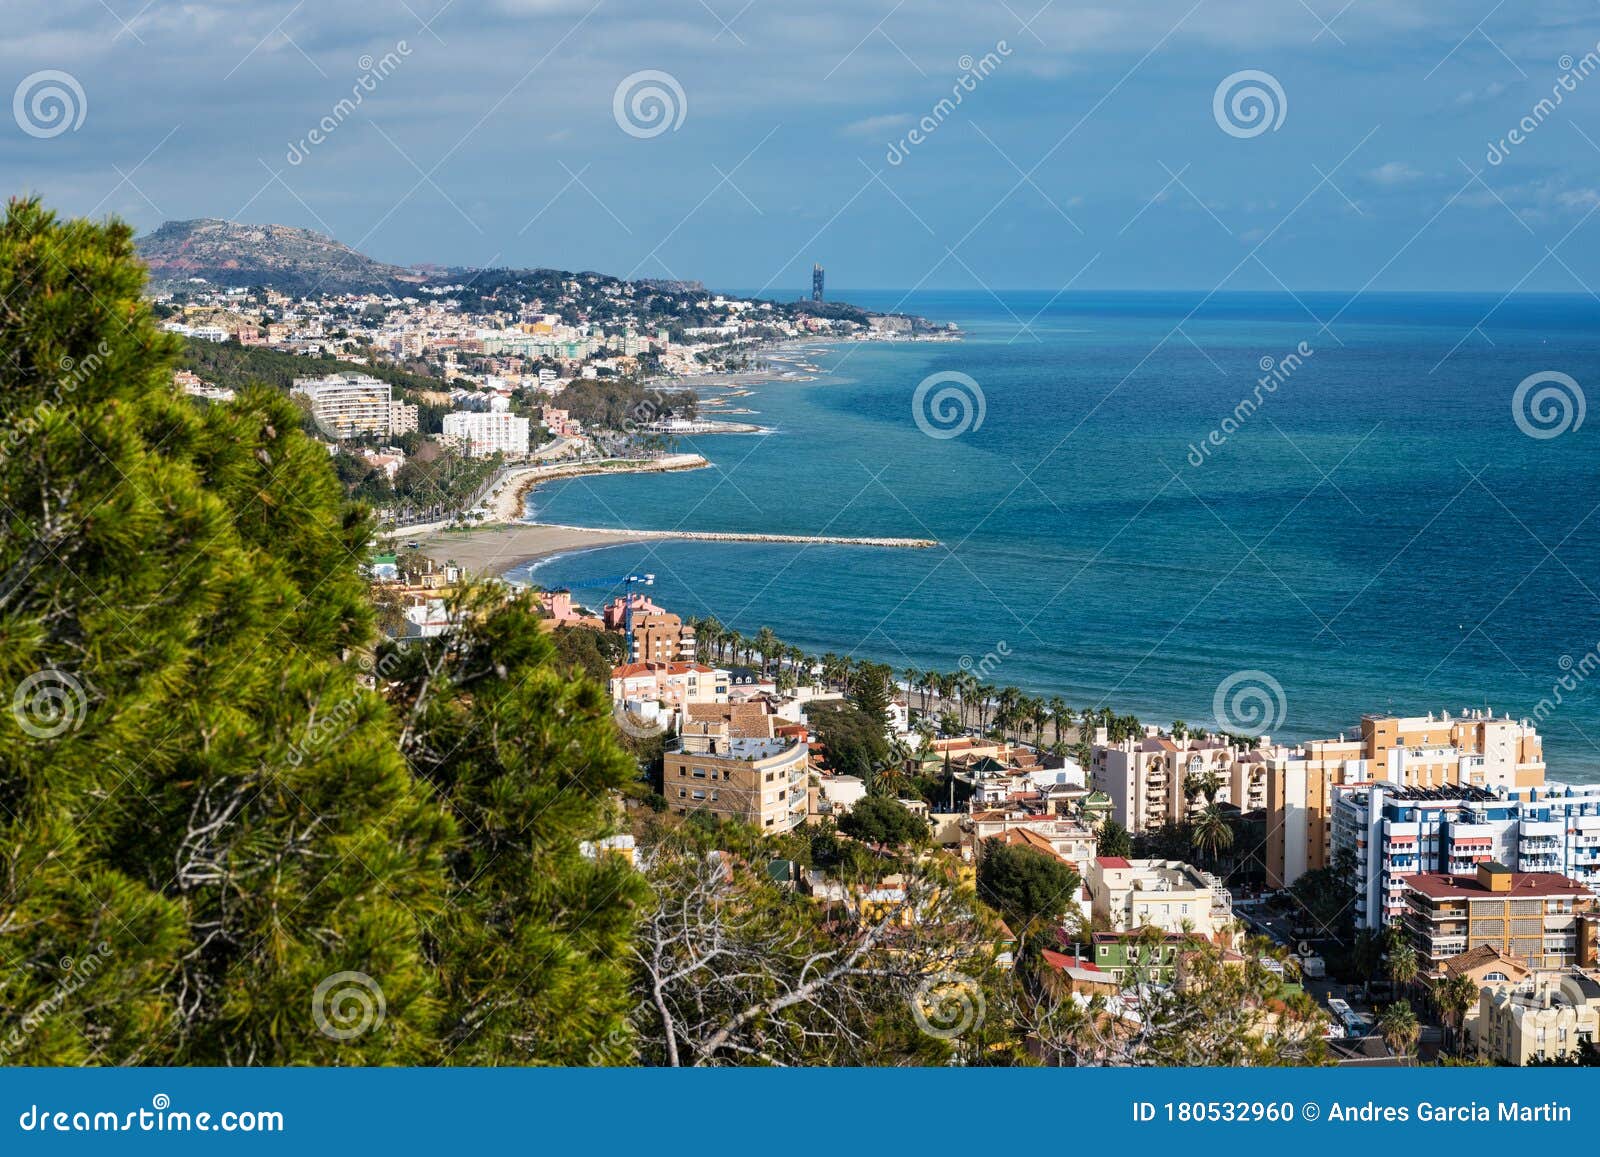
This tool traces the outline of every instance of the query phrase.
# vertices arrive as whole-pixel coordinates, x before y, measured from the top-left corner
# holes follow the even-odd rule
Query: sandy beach
[[[899,549],[927,549],[940,545],[936,540],[882,537],[825,536],[696,531],[614,530],[551,524],[522,523],[465,530],[448,530],[417,536],[423,550],[436,559],[456,563],[472,575],[498,575],[538,559],[567,552],[654,541],[690,541],[814,545],[836,545]]]
[[[527,492],[541,482],[555,479],[616,473],[651,473],[705,468],[710,464],[698,454],[678,454],[656,459],[577,462],[528,466],[510,472],[488,500],[495,522],[477,528],[399,528],[396,536],[411,535],[424,551],[439,561],[453,562],[474,575],[498,575],[532,561],[558,553],[661,540],[845,545],[883,548],[924,549],[940,545],[932,539],[822,535],[818,536],[685,530],[616,530],[519,521],[525,508]]]

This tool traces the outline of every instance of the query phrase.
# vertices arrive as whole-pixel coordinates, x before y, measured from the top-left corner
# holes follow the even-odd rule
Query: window
[[[693,777],[699,779],[705,779],[707,774],[705,769],[701,768],[695,768],[692,773]]]
[[[687,794],[687,790],[680,786],[679,793],[679,798],[685,798]]]
[[[692,793],[691,798],[697,800],[704,800],[706,797],[706,792],[702,789],[695,789]]]

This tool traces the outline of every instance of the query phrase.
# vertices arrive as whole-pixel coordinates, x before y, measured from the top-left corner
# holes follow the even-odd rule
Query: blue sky
[[[254,0],[6,0],[8,32],[0,48],[0,96],[13,92],[13,117],[0,117],[0,169],[11,192],[35,192],[66,213],[118,214],[145,230],[168,218],[215,216],[316,227],[385,261],[575,267],[796,294],[821,260],[834,288],[1150,288],[1588,291],[1600,278],[1600,74],[1576,75],[1600,59],[1600,6],[1593,1],[1155,0],[1118,4],[1030,0],[658,0]],[[1219,120],[1213,97],[1228,76],[1267,73],[1273,127]],[[668,96],[671,125],[631,120],[622,81],[639,73]],[[67,94],[70,128],[30,98],[51,86]],[[1528,116],[1536,126],[1492,164],[1487,154]],[[906,149],[907,132],[926,116],[935,128]],[[367,75],[359,106],[338,110]],[[968,77],[959,106],[938,108]],[[333,129],[304,148],[325,117]],[[1561,104],[1535,110],[1559,88]]]

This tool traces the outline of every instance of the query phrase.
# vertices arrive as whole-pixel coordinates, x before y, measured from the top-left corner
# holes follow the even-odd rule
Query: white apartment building
[[[1168,933],[1190,932],[1208,938],[1231,931],[1233,920],[1231,895],[1218,879],[1182,861],[1099,857],[1092,863],[1088,883],[1092,898],[1092,914],[1097,920],[1103,918],[1113,932],[1133,932],[1145,927],[1153,927]]]
[[[1404,787],[1382,782],[1334,787],[1333,854],[1350,851],[1356,866],[1356,926],[1376,929],[1405,915],[1405,878],[1420,873],[1472,874],[1479,863],[1498,862],[1519,873],[1563,874],[1600,892],[1600,785],[1549,784],[1541,787],[1491,791],[1469,786]]]
[[[507,413],[475,412],[452,412],[443,418],[444,437],[455,440],[470,457],[481,457],[499,453],[520,455],[528,452],[530,441],[530,422],[527,418]]]
[[[389,384],[369,375],[352,373],[331,375],[321,378],[296,378],[290,394],[305,397],[310,403],[314,420],[323,433],[337,440],[363,436],[388,436],[392,433],[393,410],[392,392]]]

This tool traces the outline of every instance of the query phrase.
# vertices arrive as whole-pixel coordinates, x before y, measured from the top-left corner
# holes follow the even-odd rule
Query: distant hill
[[[255,225],[207,218],[168,222],[135,242],[156,281],[179,281],[196,277],[224,286],[267,286],[298,295],[319,288],[326,293],[403,291],[426,281],[426,273],[375,261],[331,238],[307,229],[278,225]]]

